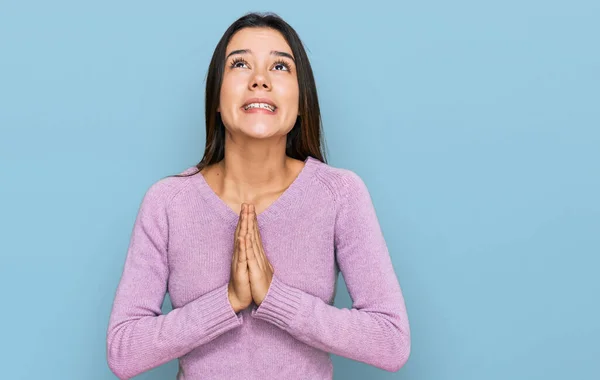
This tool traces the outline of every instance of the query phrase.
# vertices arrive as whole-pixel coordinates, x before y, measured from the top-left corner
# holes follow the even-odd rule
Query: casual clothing
[[[408,359],[410,348],[409,324],[404,300],[368,189],[362,179],[352,171],[331,166],[309,156],[300,174],[277,200],[257,216],[264,250],[274,269],[274,276],[267,294],[259,308],[255,304],[236,314],[228,300],[228,291],[235,232],[239,216],[211,189],[200,172],[190,177],[167,177],[153,183],[144,195],[134,225],[121,279],[117,289],[107,333],[107,355],[110,368],[120,379],[127,379],[177,358],[179,362],[178,380],[219,379],[332,379],[333,371],[330,353],[373,365],[388,371],[397,371]],[[341,270],[353,304],[351,309],[333,307],[338,275]],[[174,309],[165,315],[160,312],[167,291]],[[182,173],[191,173],[198,170],[192,166]]]

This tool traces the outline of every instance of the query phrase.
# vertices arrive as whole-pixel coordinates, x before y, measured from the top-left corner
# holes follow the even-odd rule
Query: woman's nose
[[[256,89],[260,88],[265,89],[270,89],[270,84],[268,79],[265,74],[259,73],[255,74],[250,82],[250,85],[251,89]]]
[[[253,88],[257,88],[262,86],[262,88],[267,89],[270,87],[264,82],[260,81],[255,81],[252,86]]]

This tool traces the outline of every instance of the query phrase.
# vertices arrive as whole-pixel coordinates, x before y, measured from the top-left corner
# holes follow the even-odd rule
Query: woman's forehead
[[[247,54],[269,54],[273,51],[278,51],[287,53],[293,55],[290,47],[283,36],[279,31],[269,28],[244,28],[234,34],[228,44],[226,54],[227,55],[234,51],[242,51]]]

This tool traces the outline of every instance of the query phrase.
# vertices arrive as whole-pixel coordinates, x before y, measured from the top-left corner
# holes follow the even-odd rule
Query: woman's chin
[[[249,137],[257,139],[263,139],[271,137],[277,134],[278,130],[258,125],[260,126],[255,126],[251,128],[245,128],[241,131]]]

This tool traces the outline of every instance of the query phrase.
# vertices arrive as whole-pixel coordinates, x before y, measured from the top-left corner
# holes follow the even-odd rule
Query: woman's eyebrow
[[[278,51],[274,50],[270,52],[272,56],[273,55],[288,58],[291,59],[294,63],[295,61],[292,55],[286,52]],[[227,59],[231,56],[237,54],[252,54],[252,51],[249,49],[239,49],[231,52],[227,55],[226,59]]]

